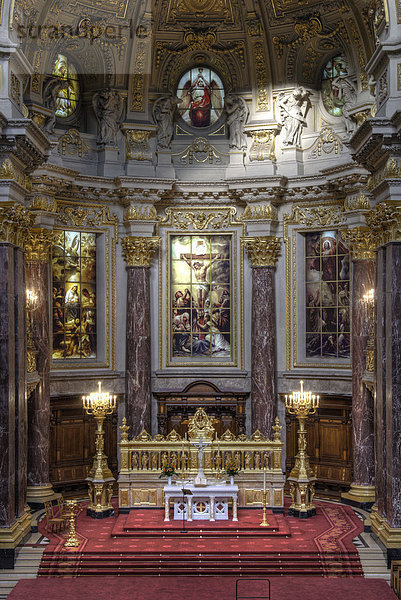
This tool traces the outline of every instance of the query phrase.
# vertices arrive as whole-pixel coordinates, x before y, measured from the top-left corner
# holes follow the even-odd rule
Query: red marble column
[[[159,238],[128,236],[122,240],[123,251],[127,264],[127,304],[126,335],[126,373],[127,379],[126,402],[126,415],[131,437],[139,435],[144,429],[150,433],[151,429],[151,336],[150,295],[150,273],[149,269],[152,257],[159,244]]]
[[[40,504],[46,498],[54,494],[50,483],[49,472],[50,430],[50,348],[49,315],[50,311],[49,302],[49,262],[28,261],[26,271],[27,288],[35,292],[38,298],[38,307],[32,311],[32,329],[34,344],[37,351],[36,362],[37,370],[40,380],[28,399],[28,502]]]
[[[278,238],[269,236],[250,238],[243,238],[243,245],[247,250],[252,266],[252,354],[251,393],[252,423],[252,431],[260,430],[263,434],[271,438],[276,404],[276,335],[274,289],[274,272],[280,246]]]
[[[275,411],[276,395],[276,337],[274,291],[274,267],[253,267],[252,272],[252,369],[251,386],[252,408],[252,431],[260,430],[263,434],[271,438]]]
[[[363,299],[365,294],[375,287],[374,277],[375,269],[375,260],[353,259],[352,298],[352,416],[353,438],[353,481],[350,492],[342,498],[352,500],[359,505],[371,504],[375,501],[374,484],[375,479],[374,464],[374,403],[372,393],[363,382],[363,378],[366,368],[366,348],[371,330],[374,326],[371,311]]]

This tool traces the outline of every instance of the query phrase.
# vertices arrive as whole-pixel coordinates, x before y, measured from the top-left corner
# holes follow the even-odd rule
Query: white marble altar
[[[211,521],[228,519],[228,502],[230,498],[232,499],[233,511],[232,521],[238,521],[237,509],[238,499],[238,486],[228,484],[225,482],[211,482],[205,486],[196,486],[194,482],[182,481],[172,485],[167,485],[163,487],[165,514],[165,521],[170,521],[170,500],[174,498],[174,519],[181,519],[184,517],[189,522],[196,520],[207,520]],[[193,495],[187,495],[183,498],[183,489],[191,491]]]

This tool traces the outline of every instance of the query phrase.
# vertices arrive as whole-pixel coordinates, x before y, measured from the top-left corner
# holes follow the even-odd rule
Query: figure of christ
[[[185,254],[181,254],[180,258],[185,261],[188,265],[193,271],[196,281],[200,283],[206,283],[207,279],[208,271],[211,265],[217,260],[221,258],[221,254],[213,255],[198,255],[191,257]],[[198,292],[198,306],[202,308],[204,305],[204,297],[202,287]]]

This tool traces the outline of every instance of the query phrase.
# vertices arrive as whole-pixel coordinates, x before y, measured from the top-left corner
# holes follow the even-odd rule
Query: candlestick
[[[264,494],[266,491],[266,468],[264,468],[264,474],[263,489]]]

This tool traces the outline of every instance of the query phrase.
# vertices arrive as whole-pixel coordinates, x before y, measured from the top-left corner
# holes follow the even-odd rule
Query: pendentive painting
[[[230,235],[173,235],[171,241],[171,357],[186,360],[219,360],[230,360],[232,356],[231,251],[232,240]]]
[[[53,288],[52,311],[53,316],[52,337],[53,348],[52,353],[53,360],[80,359],[96,358],[96,234],[76,231],[60,231],[53,247],[52,256],[52,284]]]
[[[324,358],[350,358],[351,307],[350,286],[350,262],[349,247],[338,231],[324,231],[313,233],[309,233],[305,235],[306,311],[306,356]]]

